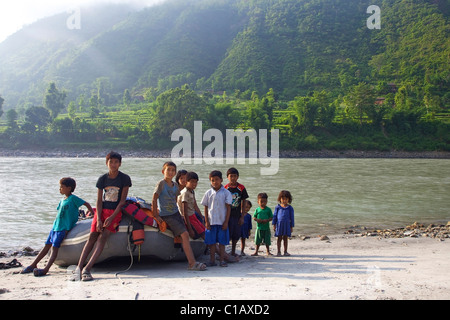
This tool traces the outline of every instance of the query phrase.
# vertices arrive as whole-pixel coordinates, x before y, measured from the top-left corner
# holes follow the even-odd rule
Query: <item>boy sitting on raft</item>
[[[72,194],[76,187],[76,181],[69,177],[60,179],[60,193],[65,196],[59,203],[57,208],[58,212],[47,240],[44,247],[40,252],[32,264],[22,270],[21,273],[24,274],[33,272],[34,276],[45,276],[54,262],[57,256],[60,246],[68,232],[74,227],[78,220],[79,208],[80,206],[84,205],[92,215],[94,212],[90,204],[77,196]],[[52,249],[49,261],[48,262],[44,269],[38,269],[37,266],[44,256]]]

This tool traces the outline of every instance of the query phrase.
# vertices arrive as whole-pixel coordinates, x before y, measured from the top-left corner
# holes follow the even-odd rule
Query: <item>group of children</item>
[[[289,191],[284,190],[280,192],[274,212],[267,206],[267,193],[259,193],[257,197],[258,206],[252,217],[249,213],[252,206],[246,188],[238,182],[239,174],[238,169],[230,168],[226,174],[229,183],[224,186],[221,171],[215,170],[208,175],[211,188],[207,190],[201,200],[204,210],[204,217],[197,204],[195,193],[199,178],[195,172],[177,171],[176,164],[171,161],[164,163],[162,170],[163,179],[158,182],[153,193],[152,206],[154,219],[160,224],[164,221],[175,236],[181,238],[184,252],[188,261],[188,270],[204,271],[208,267],[216,266],[216,253],[219,253],[219,266],[227,266],[226,261],[235,260],[237,242],[241,239],[241,255],[244,255],[245,241],[250,237],[253,217],[257,224],[255,235],[256,248],[253,256],[257,256],[260,245],[265,244],[268,256],[270,254],[271,235],[270,226],[271,222],[277,240],[277,255],[281,256],[281,242],[284,241],[284,256],[290,256],[287,251],[288,241],[294,226],[294,211],[291,205],[292,197]],[[45,275],[57,257],[58,250],[68,231],[73,228],[78,219],[78,210],[83,204],[93,216],[89,238],[84,247],[77,266],[70,279],[74,281],[93,281],[90,271],[103,249],[109,236],[117,231],[122,215],[121,209],[125,204],[129,189],[132,185],[130,177],[119,170],[122,162],[121,154],[111,151],[106,157],[108,172],[99,178],[96,185],[98,191],[95,211],[89,203],[72,194],[77,184],[72,178],[64,178],[60,180],[60,192],[65,197],[59,202],[57,216],[44,247],[31,265],[23,269],[22,273],[33,273],[36,277]],[[197,262],[190,245],[190,238],[203,238],[210,251],[210,261],[206,264]],[[50,258],[44,269],[37,268],[38,263],[52,249]],[[225,247],[231,241],[231,254],[225,253]],[[86,259],[91,255],[85,266]]]

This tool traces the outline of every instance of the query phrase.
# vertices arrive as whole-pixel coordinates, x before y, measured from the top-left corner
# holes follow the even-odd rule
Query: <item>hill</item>
[[[337,95],[346,93],[350,87],[363,81],[375,85],[393,83],[398,87],[406,84],[415,100],[421,101],[426,93],[439,99],[440,107],[449,105],[450,44],[447,2],[442,0],[386,0],[379,3],[381,11],[381,29],[369,29],[366,22],[370,17],[367,1],[357,0],[192,0],[185,1],[171,0],[158,5],[140,10],[124,5],[106,5],[81,9],[81,29],[70,30],[67,26],[68,12],[44,19],[26,27],[0,44],[0,94],[5,100],[4,107],[41,105],[45,89],[51,81],[67,91],[69,101],[91,96],[94,91],[101,96],[105,105],[112,105],[121,100],[124,90],[129,88],[136,96],[143,88],[154,87],[162,91],[188,83],[192,89],[223,91],[247,90],[265,93],[272,87],[282,98],[291,99],[314,90],[325,89]]]

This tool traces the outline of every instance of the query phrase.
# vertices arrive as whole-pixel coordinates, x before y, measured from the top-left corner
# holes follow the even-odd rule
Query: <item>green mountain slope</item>
[[[0,94],[8,107],[26,104],[41,104],[44,91],[50,81],[67,90],[69,100],[75,100],[81,93],[88,97],[102,79],[107,85],[111,98],[107,103],[119,101],[125,88],[138,90],[148,87],[158,87],[163,90],[187,83],[193,88],[201,90],[255,90],[263,94],[273,87],[276,92],[289,99],[316,90],[326,89],[336,94],[346,94],[348,89],[362,81],[374,84],[394,82],[398,87],[405,85],[417,95],[438,96],[444,106],[449,104],[450,45],[448,15],[448,2],[440,0],[385,0],[372,3],[362,0],[170,0],[159,5],[138,11],[126,6],[104,6],[81,10],[82,25],[80,30],[70,30],[66,27],[67,13],[42,20],[25,28],[0,44]],[[368,29],[366,23],[368,17],[367,8],[371,3],[381,7],[381,29]]]

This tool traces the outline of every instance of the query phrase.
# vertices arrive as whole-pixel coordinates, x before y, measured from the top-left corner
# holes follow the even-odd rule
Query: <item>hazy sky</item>
[[[0,1],[0,43],[9,36],[19,30],[25,25],[30,24],[41,18],[47,17],[55,14],[64,12],[82,5],[101,3],[131,3],[143,5],[149,5],[161,2],[164,0],[11,0],[9,1]]]

